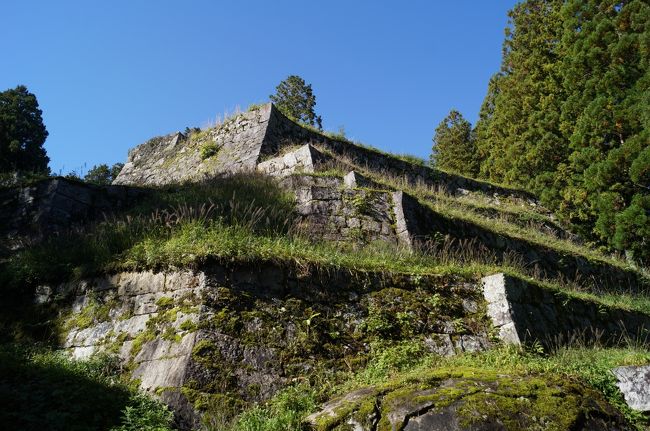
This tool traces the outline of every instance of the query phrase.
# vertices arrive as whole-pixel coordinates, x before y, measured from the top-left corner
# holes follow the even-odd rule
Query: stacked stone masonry
[[[484,296],[487,303],[487,312],[500,338],[505,342],[513,344],[532,344],[536,342],[546,347],[561,345],[576,340],[589,344],[595,342],[607,345],[614,345],[626,339],[642,344],[650,342],[650,316],[643,313],[616,308],[605,307],[601,304],[573,297],[561,292],[548,289],[505,274],[499,273],[482,279]]]
[[[357,338],[375,336],[365,322],[370,313],[383,312],[383,303],[393,301],[405,308],[403,312],[418,313],[421,299],[436,294],[448,304],[435,319],[417,327],[417,332],[408,336],[419,338],[430,351],[445,355],[485,349],[491,345],[488,336],[489,322],[485,317],[480,289],[473,283],[442,277],[419,277],[416,289],[411,276],[364,273],[355,274],[344,270],[307,270],[298,266],[259,262],[254,264],[209,264],[197,272],[184,271],[165,273],[142,272],[123,273],[53,286],[40,286],[37,298],[40,303],[59,301],[73,304],[63,326],[67,329],[63,346],[76,358],[85,358],[96,352],[107,351],[117,353],[143,390],[159,395],[176,411],[185,429],[197,425],[200,413],[193,408],[191,393],[226,393],[247,401],[264,401],[296,377],[318,367],[322,360],[327,362],[334,372],[347,369],[345,357],[367,354],[368,340]],[[399,332],[382,335],[400,341]],[[469,323],[467,327],[455,325],[459,318]],[[319,342],[315,343],[304,338],[309,333]],[[312,319],[316,322],[309,327],[305,322]]]
[[[29,186],[0,189],[0,243],[9,249],[15,250],[27,244],[31,244],[48,236],[59,234],[94,220],[100,220],[125,209],[147,194],[146,190],[136,187],[112,186],[97,186],[63,178],[55,178],[41,181]]]

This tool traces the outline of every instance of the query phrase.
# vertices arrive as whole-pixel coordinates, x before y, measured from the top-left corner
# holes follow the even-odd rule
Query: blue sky
[[[433,131],[452,106],[474,123],[490,76],[498,70],[507,11],[515,5],[515,0],[479,0],[390,2],[386,1],[181,1],[47,1],[3,0],[0,38],[3,42],[3,63],[0,68],[0,91],[24,83],[38,98],[49,134],[46,146],[54,173],[91,168],[93,164],[125,161],[128,149],[156,135],[165,134],[191,126],[203,126],[225,112],[267,100],[279,82],[290,74],[298,74],[311,84],[317,97],[317,112],[323,116],[324,129],[335,130],[344,125],[347,136],[388,151],[428,157]]]

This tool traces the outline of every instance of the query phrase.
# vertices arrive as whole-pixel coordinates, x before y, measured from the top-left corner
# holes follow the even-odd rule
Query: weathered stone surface
[[[538,342],[545,346],[550,346],[564,343],[575,337],[587,342],[596,341],[606,344],[618,342],[622,337],[638,337],[638,342],[647,342],[647,334],[650,329],[650,316],[639,312],[609,307],[538,286],[508,275],[500,273],[482,279],[484,296],[487,303],[487,313],[502,340],[507,343],[518,344]]]
[[[263,401],[293,380],[309,374],[326,362],[330,373],[349,370],[346,358],[366,356],[370,338],[380,335],[364,325],[370,309],[377,310],[381,303],[391,303],[392,313],[377,316],[391,332],[380,336],[399,342],[402,338],[400,324],[390,317],[397,312],[425,315],[422,299],[435,294],[444,299],[445,307],[407,331],[409,341],[419,340],[430,350],[445,356],[487,347],[488,321],[464,307],[463,301],[481,302],[481,292],[474,284],[452,278],[429,276],[418,277],[416,288],[412,276],[395,274],[387,278],[381,273],[352,273],[348,270],[310,269],[298,266],[259,262],[205,265],[200,272],[184,271],[165,273],[143,272],[123,273],[49,287],[51,301],[57,298],[70,305],[69,328],[64,346],[74,357],[85,358],[94,353],[107,350],[118,354],[139,381],[142,389],[162,396],[182,418],[188,429],[196,425],[199,417],[190,407],[194,401],[181,394],[187,392],[206,397],[223,394],[247,401]],[[453,324],[458,318],[468,322],[467,328]],[[83,321],[83,328],[74,326]]]
[[[425,431],[521,430],[632,430],[624,418],[597,393],[583,386],[550,376],[543,380],[537,377],[500,374],[478,370],[437,372],[417,378],[412,376],[408,382],[360,389],[324,404],[321,410],[306,419],[315,431],[347,429],[366,431],[383,430]]]
[[[39,241],[45,237],[63,232],[94,220],[98,220],[124,209],[147,194],[146,190],[131,187],[111,186],[98,186],[64,178],[53,178],[40,181],[30,186],[0,189],[0,243],[11,250]]]
[[[346,188],[368,188],[380,190],[389,190],[389,188],[370,179],[360,173],[356,171],[352,170],[343,177],[343,181]]]
[[[127,162],[114,183],[126,185],[159,185],[195,181],[230,173],[255,170],[260,158],[263,143],[272,106],[268,104],[257,109],[239,114],[224,121],[220,126],[203,133],[197,137],[187,137],[179,132],[152,139],[130,151]],[[207,158],[202,157],[201,151],[208,144],[216,150],[216,154]]]
[[[319,151],[311,145],[307,144],[300,147],[292,151],[287,152],[281,156],[260,162],[257,166],[258,171],[277,177],[284,177],[296,173],[313,173],[323,166],[327,163],[332,161],[332,158]]]
[[[397,244],[397,238],[395,234],[392,196],[386,192],[363,189],[348,189],[343,187],[343,179],[335,177],[319,177],[307,175],[293,175],[282,180],[283,186],[295,193],[297,213],[300,215],[299,228],[309,233],[310,237],[333,241],[361,242],[384,241],[390,244]]]
[[[322,405],[319,411],[307,417],[305,421],[311,423],[316,423],[317,421],[330,420],[334,420],[340,416],[340,412],[346,409],[351,404],[356,404],[365,399],[375,396],[379,393],[377,389],[373,387],[368,387],[353,391],[339,398],[336,398]]]
[[[646,412],[650,411],[650,366],[627,366],[615,368],[613,372],[617,379],[617,385],[619,389],[623,394],[628,405],[633,409]]]
[[[309,165],[317,164],[312,150],[312,163],[302,153],[295,161],[292,155],[263,162],[264,158],[277,156],[283,149],[308,144],[328,153],[328,159],[335,155],[339,163],[401,178],[412,184],[424,184],[441,187],[453,194],[466,190],[477,191],[496,196],[509,196],[519,198],[526,202],[534,203],[533,197],[524,192],[500,187],[403,161],[377,151],[332,138],[300,126],[287,118],[270,103],[255,110],[239,114],[227,120],[220,126],[210,130],[196,142],[178,132],[165,136],[154,138],[130,151],[127,162],[114,184],[155,185],[194,181],[227,173],[254,170],[258,164],[262,163],[261,171],[284,175],[296,167],[309,172]],[[217,155],[207,160],[201,160],[200,148],[207,143],[214,144],[218,150]]]
[[[326,151],[348,165],[357,166],[361,169],[405,179],[409,184],[426,184],[430,186],[439,186],[454,194],[460,189],[483,192],[492,195],[517,197],[527,202],[534,203],[534,198],[529,194],[521,191],[504,188],[459,176],[434,170],[429,167],[410,163],[369,148],[356,145],[346,141],[334,139],[327,136],[302,127],[286,118],[277,108],[272,107],[269,118],[268,127],[264,140],[264,147],[263,151],[272,154],[278,152],[280,148],[298,144],[309,143]]]

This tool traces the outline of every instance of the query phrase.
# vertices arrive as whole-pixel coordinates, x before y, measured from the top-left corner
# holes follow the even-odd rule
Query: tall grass
[[[550,230],[544,226],[556,224],[549,216],[549,212],[538,206],[532,206],[518,198],[504,196],[496,198],[479,193],[473,193],[463,196],[452,196],[444,186],[427,181],[414,182],[405,176],[396,175],[388,171],[379,172],[356,163],[352,159],[337,155],[343,164],[358,170],[377,183],[385,185],[388,189],[403,190],[415,196],[436,211],[449,217],[470,222],[495,232],[521,239],[559,251],[580,255],[624,268],[629,268],[628,264],[619,254],[606,254],[583,244],[572,235],[558,235],[557,231]],[[500,215],[497,218],[489,215],[495,213]]]
[[[87,225],[50,238],[42,243],[24,250],[10,257],[4,264],[4,269],[0,273],[0,282],[6,286],[58,281],[91,275],[99,271],[116,269],[122,254],[137,244],[169,240],[198,226],[217,229],[223,226],[248,232],[252,235],[285,234],[290,231],[293,223],[293,197],[281,190],[272,179],[252,173],[207,181],[203,183],[172,187],[157,191],[126,214],[108,217],[97,223]]]

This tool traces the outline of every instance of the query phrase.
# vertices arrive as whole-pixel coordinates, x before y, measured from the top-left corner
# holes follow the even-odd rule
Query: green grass
[[[108,219],[79,230],[56,236],[36,246],[15,254],[3,263],[4,268],[0,273],[0,286],[7,288],[46,282],[58,282],[73,278],[77,279],[115,268],[120,261],[120,255],[140,243],[153,240],[171,239],[183,230],[182,226],[203,223],[217,224],[244,229],[254,235],[274,234],[279,235],[288,232],[292,224],[293,197],[279,189],[272,179],[259,175],[249,173],[199,184],[184,185],[158,190],[126,214]]]
[[[130,387],[118,377],[118,363],[109,357],[98,357],[82,361],[72,361],[61,353],[13,345],[0,345],[0,423],[5,430],[36,431],[44,430],[79,431],[104,430],[117,431],[171,431],[172,414],[165,406]]]
[[[598,260],[624,269],[637,270],[620,258],[605,254],[587,246],[551,235],[539,229],[539,223],[550,220],[546,215],[537,211],[513,198],[501,198],[502,203],[496,205],[486,197],[476,193],[461,198],[449,196],[444,190],[429,184],[422,184],[414,185],[401,178],[369,171],[360,166],[356,166],[352,161],[344,161],[351,165],[377,183],[385,185],[389,188],[402,190],[416,197],[434,210],[448,217],[469,222],[498,233],[527,241],[531,243],[550,248],[559,252],[580,255],[592,260]],[[498,218],[489,217],[481,213],[482,209],[492,209],[510,216],[531,222],[523,225],[509,221],[507,216]]]
[[[293,198],[278,188],[274,181],[263,176],[246,174],[198,185],[180,186],[159,191],[125,216],[104,221],[85,230],[60,236],[16,254],[1,265],[0,282],[7,289],[85,277],[98,273],[131,270],[195,267],[210,259],[289,262],[326,268],[346,268],[351,271],[367,271],[391,273],[455,275],[475,281],[480,276],[504,271],[525,278],[526,270],[516,261],[498,264],[489,254],[477,252],[466,244],[458,247],[442,247],[425,253],[403,249],[382,243],[373,243],[363,246],[313,241],[293,231]],[[608,305],[650,313],[650,298],[638,295],[610,295],[598,296],[581,291],[579,286],[548,279],[547,286]]]
[[[208,431],[299,431],[303,429],[303,421],[305,417],[316,409],[315,391],[305,384],[288,387],[281,391],[265,404],[254,406],[246,410],[224,427],[207,427]]]

